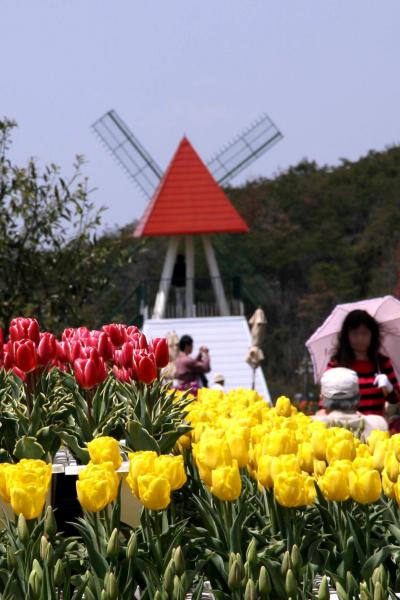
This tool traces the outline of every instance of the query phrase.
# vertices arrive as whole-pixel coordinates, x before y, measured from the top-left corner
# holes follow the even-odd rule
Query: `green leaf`
[[[132,420],[126,424],[127,438],[128,444],[132,450],[136,451],[143,450],[151,450],[160,453],[160,448],[157,442],[141,424],[137,421]]]
[[[23,436],[22,438],[18,440],[15,446],[14,450],[14,454],[16,458],[20,459],[24,458],[35,459],[43,459],[46,453],[42,445],[37,442],[36,438],[27,436]]]

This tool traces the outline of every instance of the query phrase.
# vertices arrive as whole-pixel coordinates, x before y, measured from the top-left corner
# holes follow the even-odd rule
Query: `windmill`
[[[148,199],[152,198],[164,174],[162,170],[147,150],[143,146],[115,110],[110,110],[95,122],[91,127],[115,159],[125,171],[131,180],[135,183]],[[224,186],[243,170],[260,157],[283,137],[281,133],[270,118],[265,114],[262,115],[235,138],[212,157],[206,164],[217,183]]]
[[[164,178],[164,172],[114,109],[110,110],[93,124],[94,131],[111,154],[141,191],[150,200],[154,200],[157,191]],[[224,147],[206,163],[207,169],[219,186],[227,184],[238,174],[256,160],[282,138],[282,134],[270,118],[264,114],[249,126],[231,142]],[[173,268],[179,244],[175,231],[167,230],[153,232],[140,226],[134,235],[167,235],[171,236],[160,284],[153,312],[153,318],[160,318],[164,317]],[[193,316],[194,259],[193,238],[191,234],[219,232],[246,232],[248,227],[236,223],[236,227],[211,229],[204,231],[179,231],[180,235],[185,233],[185,250],[187,265],[186,306],[185,316]],[[217,263],[209,236],[203,236],[203,244],[220,315],[228,315],[229,311]],[[152,208],[150,203],[147,212]]]
[[[169,243],[151,317],[144,325],[153,336],[163,335],[163,327],[179,330],[190,326],[192,332],[198,326],[198,337],[207,340],[214,334],[213,350],[214,356],[219,342],[227,339],[241,339],[246,346],[250,338],[248,327],[242,312],[233,312],[226,296],[210,237],[211,233],[243,233],[248,231],[248,227],[221,188],[263,154],[282,138],[282,134],[267,115],[263,115],[220,151],[205,164],[185,136],[182,140],[165,174],[159,166],[117,113],[112,109],[93,124],[94,131],[131,179],[150,201],[134,233],[134,237],[151,236],[169,236]],[[194,291],[194,236],[201,237],[216,301],[217,313],[208,313],[202,324],[198,313]],[[186,318],[167,325],[165,321],[167,304],[179,247],[183,241],[185,249],[186,266],[185,287],[185,315],[173,315]],[[232,369],[232,382],[236,377],[237,385],[244,385],[245,375],[240,379],[244,353],[244,349],[238,349],[236,363],[230,352],[229,365],[223,366],[221,347],[221,361],[219,370],[223,372]],[[265,380],[260,373],[263,383],[261,392],[268,396]],[[217,337],[217,327],[221,330]]]

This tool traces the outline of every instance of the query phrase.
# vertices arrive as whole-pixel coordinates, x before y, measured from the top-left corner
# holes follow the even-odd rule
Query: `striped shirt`
[[[395,403],[399,401],[400,397],[400,387],[393,369],[392,363],[388,357],[380,355],[379,360],[380,367],[379,372],[387,375],[394,388],[393,392],[386,396],[382,390],[373,384],[375,378],[378,373],[376,365],[371,360],[354,360],[348,367],[356,372],[359,378],[360,398],[358,410],[365,415],[371,414],[383,416],[385,402]],[[340,366],[335,360],[331,360],[328,364],[327,369]]]

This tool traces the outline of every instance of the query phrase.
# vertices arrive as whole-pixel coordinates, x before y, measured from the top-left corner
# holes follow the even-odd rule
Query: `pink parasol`
[[[347,314],[353,310],[358,309],[365,310],[380,323],[382,334],[381,352],[391,359],[397,377],[400,381],[400,301],[389,295],[383,297],[337,305],[324,322],[307,341],[306,346],[310,354],[313,365],[315,383],[319,382],[330,358],[335,351],[338,335],[341,329],[343,321]]]

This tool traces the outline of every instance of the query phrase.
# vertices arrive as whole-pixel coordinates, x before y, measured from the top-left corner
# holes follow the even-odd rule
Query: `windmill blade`
[[[149,199],[153,196],[163,176],[162,170],[133,134],[129,128],[114,110],[110,110],[92,125],[95,132],[127,174],[144,193]]]
[[[236,175],[259,157],[283,137],[282,133],[278,129],[270,118],[266,115],[262,115],[233,141],[225,147],[207,163],[208,168],[216,180],[221,184],[225,184]]]

